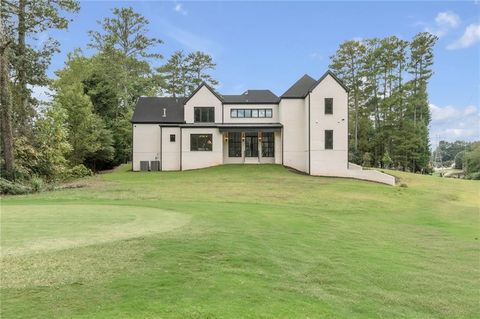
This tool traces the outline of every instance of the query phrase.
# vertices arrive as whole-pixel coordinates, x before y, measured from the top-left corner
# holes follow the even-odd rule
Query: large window
[[[231,132],[229,133],[228,134],[228,151],[229,157],[241,157],[242,155],[242,150],[241,133],[239,132]]]
[[[325,105],[325,114],[333,114],[333,98],[326,98],[324,99]]]
[[[213,142],[212,138],[212,134],[191,134],[190,137],[190,150],[193,151],[212,151],[212,146]]]
[[[202,123],[209,122],[215,122],[214,111],[214,107],[194,107],[194,122],[198,122]]]
[[[273,112],[271,108],[267,109],[231,109],[230,114],[231,118],[272,118]]]
[[[275,153],[274,146],[274,133],[272,132],[265,132],[263,133],[262,134],[262,157],[274,157],[274,151]]]
[[[333,149],[333,130],[325,130],[325,149]]]

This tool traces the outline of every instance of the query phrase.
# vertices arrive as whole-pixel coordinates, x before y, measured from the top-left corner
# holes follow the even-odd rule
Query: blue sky
[[[418,32],[427,30],[440,36],[435,52],[434,73],[430,83],[429,92],[433,120],[431,130],[432,144],[436,143],[437,135],[442,139],[480,139],[479,125],[480,57],[480,4],[471,2],[270,2],[156,2],[152,1],[132,2],[81,1],[81,11],[73,16],[68,31],[54,31],[49,34],[61,42],[61,52],[54,57],[50,70],[53,77],[53,71],[62,67],[67,53],[78,47],[85,49],[88,42],[87,30],[98,29],[97,21],[109,15],[112,7],[131,6],[150,20],[150,35],[162,39],[165,43],[157,48],[166,58],[174,51],[181,49],[186,51],[201,50],[211,54],[218,66],[213,74],[220,82],[218,89],[221,93],[228,94],[240,93],[247,89],[258,89],[267,88],[280,95],[301,76],[306,73],[318,78],[327,70],[330,58],[342,41],[357,38],[382,37],[392,35],[409,40]],[[160,65],[163,60],[154,62]]]

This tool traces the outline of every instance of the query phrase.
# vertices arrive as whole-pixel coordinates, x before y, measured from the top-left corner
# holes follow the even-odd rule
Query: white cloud
[[[174,7],[174,11],[178,13],[183,15],[187,15],[188,13],[188,11],[184,9],[183,4],[179,3],[176,3]]]
[[[460,22],[460,19],[458,15],[452,12],[441,12],[439,13],[438,13],[435,19],[435,22],[440,26],[446,26],[452,28],[454,28],[458,26]]]
[[[464,34],[456,41],[447,46],[447,49],[452,50],[467,48],[475,44],[475,43],[480,41],[480,24],[470,24],[465,30]]]
[[[431,141],[435,144],[440,140],[453,141],[457,139],[471,141],[480,139],[480,116],[477,106],[472,105],[464,107],[459,107],[447,106],[441,107],[430,103],[430,107],[432,118],[430,130]]]
[[[452,12],[439,12],[435,18],[435,22],[433,26],[428,26],[424,28],[425,31],[441,37],[445,36],[450,30],[455,28],[459,26],[460,22],[460,17],[456,14]]]

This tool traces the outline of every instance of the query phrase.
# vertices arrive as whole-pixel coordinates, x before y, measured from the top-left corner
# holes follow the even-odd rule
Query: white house
[[[395,181],[393,176],[371,170],[363,170],[358,165],[348,164],[348,88],[329,70],[317,81],[306,74],[289,88],[282,96],[278,97],[269,90],[248,90],[240,95],[221,95],[206,84],[202,84],[188,97],[175,98],[171,97],[141,97],[138,101],[131,121],[133,125],[133,170],[184,170],[201,168],[223,164],[248,164],[271,163],[281,164],[312,175],[350,177],[375,181],[393,185]]]

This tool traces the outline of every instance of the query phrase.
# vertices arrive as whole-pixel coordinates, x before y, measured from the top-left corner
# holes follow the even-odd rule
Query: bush
[[[466,176],[466,179],[475,180],[480,180],[480,172],[475,172],[473,173],[472,173]]]
[[[5,179],[1,178],[0,179],[0,194],[2,194],[17,195],[30,193],[32,190],[31,188],[22,184],[9,181]]]
[[[39,192],[43,190],[44,188],[44,182],[41,178],[34,176],[30,181],[31,186],[31,190],[34,192]]]
[[[63,177],[65,179],[74,179],[92,175],[93,174],[91,170],[83,165],[84,164],[81,164],[66,170]]]
[[[363,161],[362,166],[367,167],[371,167],[373,159],[372,156],[369,152],[365,152],[367,153],[364,153],[363,158],[362,157]]]

